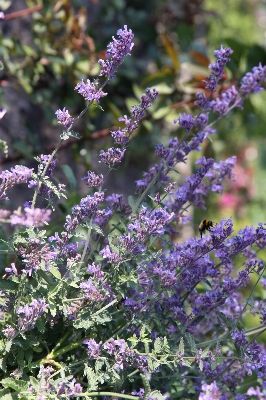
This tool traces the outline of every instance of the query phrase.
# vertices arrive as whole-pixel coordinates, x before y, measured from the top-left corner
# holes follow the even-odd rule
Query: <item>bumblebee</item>
[[[215,223],[209,220],[202,220],[200,224],[199,225],[199,231],[202,239],[202,234],[205,233],[206,230],[210,231],[212,227],[213,227]]]
[[[116,307],[118,310],[119,310],[125,301],[127,299],[123,298],[122,298],[117,302]]]

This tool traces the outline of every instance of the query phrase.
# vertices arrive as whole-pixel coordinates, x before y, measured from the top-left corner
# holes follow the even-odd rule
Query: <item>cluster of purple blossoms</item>
[[[114,148],[110,148],[106,151],[102,150],[100,152],[100,161],[98,162],[103,163],[110,167],[108,168],[113,168],[116,164],[121,162],[124,156],[125,150],[125,149]]]
[[[236,107],[242,107],[242,100],[238,92],[235,87],[236,86],[232,86],[224,92],[222,93],[221,98],[216,98],[218,99],[209,102],[209,109],[216,113],[221,117],[227,114],[231,108]]]
[[[37,271],[42,265],[48,272],[51,265],[56,257],[56,252],[50,249],[50,247],[47,243],[43,245],[43,239],[31,238],[27,241],[27,245],[23,244],[18,246],[18,253],[21,258],[24,265],[25,265],[25,269],[22,270],[23,273],[29,276],[32,276],[33,271]]]
[[[54,245],[51,246],[58,255],[61,258],[65,259],[70,262],[77,261],[81,258],[81,256],[79,252],[79,243],[77,242],[73,242],[69,243],[69,237],[68,233],[63,231],[61,234],[61,239],[58,232],[55,232],[54,235],[49,237],[48,240],[50,242],[56,242],[56,251]]]
[[[135,390],[134,390],[130,393],[134,396],[137,396],[141,398],[144,398],[145,392],[146,391],[142,388],[140,388],[139,391]]]
[[[187,132],[190,132],[194,125],[195,125],[195,121],[192,115],[191,115],[184,113],[183,115],[179,115],[181,116],[177,119],[174,119],[174,123],[179,122],[180,127],[184,128]]]
[[[80,204],[73,207],[72,210],[72,216],[68,215],[66,218],[66,222],[64,227],[67,232],[71,232],[75,230],[78,226],[96,213],[97,217],[97,212],[98,206],[104,199],[104,193],[99,192],[95,192],[93,196],[89,195],[82,199],[81,198]]]
[[[240,347],[244,347],[248,342],[247,337],[246,339],[245,331],[239,332],[240,331],[236,328],[232,331],[231,335],[236,345]]]
[[[155,89],[151,90],[150,88],[147,88],[145,93],[141,97],[141,102],[139,105],[135,105],[131,107],[131,118],[129,118],[125,115],[117,120],[125,122],[126,127],[121,130],[120,128],[116,131],[111,131],[111,135],[114,139],[114,143],[122,145],[123,148],[127,145],[133,132],[137,129],[139,121],[143,118],[145,114],[145,110],[151,106],[153,101],[157,98],[159,92]]]
[[[115,360],[114,369],[117,371],[126,369],[127,365],[131,365],[135,368],[137,368],[142,372],[147,371],[148,366],[148,362],[146,356],[140,356],[135,350],[131,349],[123,339],[117,340],[111,338],[103,347],[106,352],[111,356],[114,356]]]
[[[119,39],[112,37],[113,41],[108,44],[106,54],[109,58],[105,61],[101,59],[98,62],[102,69],[98,76],[104,76],[110,79],[114,78],[116,70],[123,61],[124,57],[129,55],[134,45],[132,41],[134,36],[131,29],[128,30],[126,24],[123,29],[119,29],[117,32]]]
[[[146,109],[151,106],[153,100],[155,100],[158,95],[156,89],[150,90],[152,89],[147,88],[145,93],[141,97],[141,104],[131,107],[131,119],[126,116],[119,118],[119,121],[125,122],[126,127],[121,130],[120,128],[116,131],[112,131],[110,135],[114,138],[114,142],[122,146],[122,148],[110,148],[106,151],[102,150],[100,152],[100,163],[104,163],[110,168],[114,168],[115,165],[121,162],[124,156],[126,150],[125,147],[128,143],[133,132],[137,129],[139,121],[143,118]]]
[[[103,259],[107,259],[110,263],[117,265],[121,262],[123,258],[117,253],[111,250],[109,245],[107,245],[98,253],[102,255]]]
[[[9,199],[6,195],[7,190],[11,189],[14,185],[28,182],[32,174],[33,170],[26,167],[17,165],[13,168],[11,168],[11,171],[7,170],[3,171],[0,175],[0,177],[2,180],[0,187],[0,201],[7,200]]]
[[[47,398],[47,394],[57,398],[62,398],[70,400],[79,396],[82,392],[82,386],[78,383],[76,383],[76,379],[74,377],[71,381],[67,381],[66,379],[55,382],[52,378],[52,374],[54,373],[54,369],[50,366],[47,367],[41,366],[38,375],[38,385],[30,386],[29,390],[31,397],[34,396],[40,400],[44,400]]]
[[[265,89],[261,85],[266,82],[266,66],[262,66],[260,62],[259,66],[252,68],[252,72],[248,72],[242,79],[240,85],[240,93],[243,97],[247,97],[250,93],[257,93]]]
[[[87,171],[87,176],[83,177],[82,180],[86,180],[89,187],[101,187],[103,184],[103,174],[97,175],[92,171]]]
[[[138,354],[135,350],[131,349],[123,339],[117,340],[111,338],[108,342],[103,345],[103,349],[111,356],[115,358],[114,369],[117,371],[126,369],[128,365],[132,366],[138,369],[143,372],[147,370],[148,365],[147,358]],[[90,358],[99,358],[101,355],[101,346],[102,342],[97,343],[94,339],[88,339],[83,342],[83,344],[87,345],[87,353]]]
[[[38,227],[42,227],[45,223],[50,221],[51,210],[42,209],[38,208],[32,209],[28,207],[24,207],[24,214],[19,208],[16,212],[15,210],[10,217],[10,222],[13,226],[17,225],[29,227],[31,226]]]
[[[106,298],[106,296],[100,292],[100,290],[94,285],[92,280],[90,279],[81,283],[80,283],[79,287],[81,288],[85,298],[86,299],[92,302],[100,302],[105,300]]]
[[[84,298],[92,302],[101,302],[113,296],[108,283],[104,282],[104,274],[100,267],[93,264],[88,265],[87,272],[93,275],[92,278],[86,281],[82,282],[79,286],[82,290],[84,294]]]
[[[113,211],[114,212],[119,212],[124,215],[128,215],[131,213],[131,209],[129,205],[125,203],[124,198],[122,194],[117,194],[113,193],[112,195],[107,197],[106,200],[107,201],[111,203],[111,208]]]
[[[3,209],[0,209],[0,220],[4,221],[5,220],[10,216],[11,212],[11,211]]]
[[[7,340],[11,340],[13,339],[18,335],[18,331],[13,327],[8,324],[7,324],[5,328],[2,331],[4,335],[9,339]]]
[[[218,81],[223,77],[224,73],[224,69],[227,63],[230,59],[229,57],[233,52],[234,51],[230,48],[223,48],[223,46],[221,46],[220,50],[215,50],[214,53],[215,57],[216,55],[216,60],[215,64],[210,64],[208,68],[212,70],[211,76],[207,78],[207,81],[205,81],[206,85],[206,89],[210,91],[212,93],[218,85]]]
[[[84,83],[83,80],[79,83],[76,85],[75,90],[84,97],[85,100],[92,102],[94,101],[98,103],[102,97],[106,96],[108,94],[99,89],[99,84],[96,82],[92,82],[88,79],[87,78],[87,83]]]
[[[58,160],[55,158],[50,161],[50,156],[48,155],[43,155],[43,154],[35,158],[39,163],[38,167],[38,171],[37,175],[39,179],[46,180],[47,180],[52,177],[53,173],[54,170],[57,164]],[[43,183],[42,183],[39,188],[38,195],[44,197],[48,197],[52,198],[53,196],[53,190]],[[35,179],[30,181],[28,187],[34,187],[38,186],[38,181]],[[61,192],[64,190],[65,185],[59,184],[58,187],[58,191]],[[44,171],[46,167],[48,167],[47,168],[45,172],[45,177],[42,176]]]
[[[45,299],[34,299],[31,303],[24,306],[19,307],[17,311],[17,314],[22,314],[18,319],[18,328],[20,332],[25,332],[34,329],[36,321],[46,312],[48,308],[48,304],[46,304]]]
[[[101,353],[101,346],[102,342],[101,341],[98,343],[93,339],[87,339],[83,341],[83,344],[87,346],[87,352],[89,357],[92,358],[96,359],[100,357]]]
[[[56,393],[58,396],[63,395],[64,397],[65,398],[70,400],[74,398],[72,397],[78,397],[82,392],[82,386],[78,383],[76,383],[76,379],[74,377],[71,382],[67,382],[69,383],[64,382],[59,386],[56,389]]]
[[[155,210],[151,211],[146,207],[142,206],[142,208],[138,215],[134,215],[129,219],[133,222],[128,223],[128,228],[141,244],[149,235],[160,235],[164,234],[165,230],[165,226],[173,217],[175,215],[174,212],[170,213],[164,207],[164,209],[160,207]]]
[[[217,385],[216,381],[212,382],[214,383],[209,384],[203,383],[201,387],[201,392],[198,399],[201,400],[221,400],[222,393]]]
[[[74,121],[74,118],[70,115],[68,110],[64,107],[63,110],[60,110],[60,109],[55,112],[57,118],[58,124],[62,125],[66,128],[69,129],[72,125]]]

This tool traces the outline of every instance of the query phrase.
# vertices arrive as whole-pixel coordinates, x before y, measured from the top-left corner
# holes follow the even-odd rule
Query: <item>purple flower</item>
[[[107,197],[106,200],[106,201],[111,202],[111,207],[114,213],[115,212],[119,211],[123,214],[128,215],[131,213],[131,209],[128,204],[125,203],[124,198],[122,194],[118,194],[114,193],[112,195]]]
[[[92,171],[88,171],[87,174],[88,174],[87,176],[82,178],[82,180],[87,180],[87,185],[90,187],[101,187],[103,184],[103,174],[97,175],[93,172]]]
[[[98,162],[103,163],[107,165],[111,168],[115,166],[117,163],[121,162],[122,158],[124,157],[125,149],[122,150],[118,148],[109,148],[106,152],[102,150],[100,152],[100,157],[101,161]]]
[[[115,263],[116,264],[122,261],[122,258],[118,253],[112,252],[109,245],[107,245],[98,253],[102,255],[104,259],[109,259],[107,260],[111,263]]]
[[[11,213],[11,211],[3,209],[0,209],[0,219],[3,220],[7,219],[10,215]]]
[[[236,345],[239,346],[244,347],[248,342],[246,338],[245,331],[239,332],[237,328],[236,328],[232,331],[231,335]]]
[[[119,121],[125,122],[126,127],[122,131],[120,128],[116,131],[111,131],[111,136],[113,137],[116,144],[120,144],[123,148],[128,143],[132,134],[138,127],[138,123],[145,114],[144,111],[152,105],[152,101],[156,99],[158,93],[154,88],[151,92],[151,89],[147,88],[145,93],[141,97],[141,102],[139,105],[135,105],[131,107],[131,119],[126,116],[119,118]]]
[[[73,378],[71,382],[66,382],[68,383],[63,382],[59,384],[56,388],[56,394],[61,397],[62,394],[65,398],[70,400],[71,399],[74,397],[78,397],[79,394],[82,393],[82,387],[79,383],[75,383],[77,379]]]
[[[101,290],[94,285],[92,280],[90,278],[89,280],[82,282],[79,286],[82,290],[84,294],[84,298],[87,299],[92,302],[100,302],[105,300],[106,299],[106,295],[102,294],[101,291]]]
[[[79,83],[76,85],[75,90],[84,97],[84,99],[92,102],[94,101],[99,102],[101,97],[103,97],[107,95],[107,93],[103,92],[98,86],[97,82],[92,82],[88,79],[87,78],[87,83],[84,83],[83,80]]]
[[[80,204],[73,207],[72,210],[72,216],[68,215],[66,218],[66,222],[64,226],[64,227],[67,232],[71,232],[75,230],[80,224],[84,222],[89,218],[95,213],[96,213],[99,203],[103,201],[104,197],[104,193],[99,192],[95,192],[93,196],[89,195],[82,199],[81,198]]]
[[[50,264],[56,259],[56,252],[50,249],[49,244],[42,245],[42,240],[40,239],[33,238],[28,240],[27,246],[18,246],[18,253],[21,258],[26,268],[21,271],[31,277],[34,270],[35,271],[39,269],[42,264],[49,272]]]
[[[145,390],[142,388],[140,388],[139,391],[134,390],[130,393],[134,396],[137,396],[143,398],[145,393]]]
[[[242,103],[242,101],[237,90],[236,91],[235,86],[230,87],[232,88],[227,89],[227,91],[223,93],[222,94],[221,99],[219,98],[210,102],[209,103],[210,108],[215,112],[219,114],[219,116],[223,116],[226,115],[229,110],[230,109],[236,106],[241,107]]]
[[[195,124],[195,121],[191,114],[183,114],[182,116],[181,114],[179,118],[174,120],[174,124],[175,123],[178,121],[180,126],[186,130],[188,133],[192,129]]]
[[[221,397],[222,393],[218,387],[216,383],[216,381],[212,382],[214,383],[209,384],[203,383],[201,387],[201,392],[199,396],[199,400],[221,400]]]
[[[99,358],[101,353],[100,349],[101,347],[102,342],[101,340],[98,344],[94,339],[87,339],[83,341],[84,346],[85,345],[87,345],[88,348],[87,349],[88,356],[91,358]]]
[[[134,36],[131,29],[127,30],[127,26],[125,24],[124,29],[120,29],[116,32],[119,38],[118,40],[113,37],[113,42],[108,43],[106,55],[110,58],[105,61],[101,59],[98,62],[102,68],[101,72],[100,72],[99,76],[103,76],[108,77],[111,79],[115,77],[115,73],[120,64],[122,63],[125,56],[130,55],[130,51],[131,51],[134,45],[132,42]]]
[[[212,71],[211,75],[206,79],[208,80],[202,81],[206,84],[206,89],[213,93],[218,84],[219,80],[223,77],[224,71],[226,64],[230,60],[229,56],[234,52],[229,48],[224,49],[222,45],[220,49],[213,52],[217,59],[215,64],[210,64],[209,67]],[[195,104],[203,110],[211,110],[211,103],[204,93],[197,93],[196,96],[198,100],[195,101]],[[212,106],[216,105],[217,109],[216,112],[221,113],[223,116],[226,108],[227,108],[225,100],[221,104],[221,99],[216,102],[212,103]],[[220,105],[220,108],[217,106]]]
[[[259,400],[263,400],[265,397],[264,393],[262,393],[259,386],[256,386],[256,388],[252,387],[249,388],[247,392],[247,395],[250,396],[254,396]]]
[[[70,115],[68,110],[64,107],[63,110],[60,110],[60,109],[55,112],[57,118],[58,124],[62,125],[67,129],[71,127],[74,121],[74,118]]]
[[[17,336],[18,332],[16,329],[7,324],[5,328],[2,331],[4,335],[9,339],[7,340],[11,340],[13,339]]]
[[[46,221],[47,222],[50,221],[51,210],[42,209],[38,208],[32,209],[28,207],[24,208],[25,214],[22,213],[21,210],[14,211],[12,215],[10,216],[11,224],[12,225],[19,225],[28,227],[32,226],[36,227],[40,227],[44,225]]]
[[[252,72],[248,72],[242,79],[240,85],[240,94],[244,96],[242,97],[247,97],[248,94],[253,93],[257,93],[265,89],[260,85],[265,82],[266,82],[266,66],[262,66],[260,62],[259,66],[252,68]]]
[[[0,120],[3,118],[7,111],[5,108],[1,111],[0,112]],[[0,13],[0,20],[1,18],[1,11]]]
[[[18,318],[18,328],[20,332],[26,332],[26,331],[34,329],[36,321],[43,315],[43,313],[47,311],[48,305],[47,303],[46,305],[45,299],[37,299],[39,300],[34,299],[31,303],[24,306],[19,307],[17,311],[17,314],[24,314]]]
[[[3,171],[0,175],[1,180],[2,178],[2,182],[0,186],[0,201],[3,200],[8,200],[8,198],[6,195],[6,191],[13,187],[14,185],[22,183],[27,183],[30,178],[33,171],[33,169],[30,169],[26,167],[17,165],[13,168],[11,168],[11,172],[8,170]]]

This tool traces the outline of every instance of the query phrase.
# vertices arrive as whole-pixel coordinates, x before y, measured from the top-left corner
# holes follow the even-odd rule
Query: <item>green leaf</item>
[[[24,380],[19,380],[12,378],[6,378],[2,380],[1,381],[0,383],[6,388],[10,388],[14,390],[19,393],[19,392],[23,391],[27,389],[27,382],[23,381]]]
[[[2,358],[0,358],[0,369],[5,372],[6,372],[6,359]]]
[[[181,338],[178,349],[178,353],[184,354],[184,340],[185,339]]]
[[[45,331],[45,325],[43,320],[39,318],[36,322],[35,325],[39,331],[39,332],[44,333]]]
[[[189,367],[193,364],[188,360],[186,359],[182,359],[182,364],[187,365],[185,366]]]
[[[129,197],[128,195],[128,203],[132,210],[134,209],[135,205],[135,201],[134,197],[130,195]]]
[[[149,399],[160,400],[164,400],[165,398],[165,397],[160,391],[156,390],[152,391],[149,395]]]
[[[8,340],[5,344],[5,352],[8,353],[9,353],[13,343],[11,339],[9,342]]]
[[[54,267],[50,267],[50,273],[56,278],[60,280],[61,278],[61,274],[59,270],[57,269],[59,268]]]
[[[199,368],[201,372],[203,369],[203,362],[201,358],[199,362]]]
[[[58,282],[60,283],[54,283],[56,284],[52,285],[49,291],[48,298],[50,301],[50,298],[54,297],[60,290],[62,287],[62,282]],[[61,279],[61,276],[60,277]]]
[[[85,363],[84,374],[88,380],[88,388],[90,391],[94,391],[98,389],[98,382],[97,375],[92,368],[88,367]]]
[[[63,171],[65,175],[68,180],[70,188],[71,189],[73,189],[77,187],[77,181],[72,169],[69,165],[62,165],[61,168]]]
[[[23,349],[19,348],[21,349],[18,349],[17,357],[17,361],[20,366],[24,366],[24,353]]]
[[[69,136],[71,136],[75,138],[80,139],[82,137],[78,132],[71,130],[68,132]]]
[[[154,343],[154,351],[158,354],[160,353],[162,348],[161,339],[158,337],[157,337]]]
[[[0,398],[3,400],[14,400],[18,398],[16,394],[14,393],[11,394],[9,390],[7,389],[3,389],[1,390],[0,391]]]
[[[0,288],[1,290],[12,291],[17,291],[18,289],[18,284],[14,282],[9,280],[1,279],[0,282]]]
[[[253,299],[251,298],[247,298],[249,299],[246,299],[247,304],[252,308],[253,308],[255,303]]]
[[[193,352],[197,352],[196,344],[194,338],[190,333],[186,332],[184,335],[187,342],[189,346],[191,351]]]
[[[57,313],[57,307],[55,303],[49,299],[49,311],[50,311],[52,316],[55,317]]]
[[[102,236],[104,236],[104,234],[102,230],[98,225],[95,225],[91,228],[94,230]]]
[[[154,112],[152,114],[153,119],[157,120],[160,119],[164,118],[167,114],[168,115],[171,109],[170,106],[165,106],[160,108]]]
[[[8,155],[8,147],[7,142],[1,139],[0,140],[0,150],[2,150],[5,155],[6,158]]]
[[[231,331],[234,327],[235,326],[232,320],[227,317],[221,312],[217,310],[216,309],[216,313],[225,324],[229,331]]]
[[[34,388],[37,393],[39,386],[39,380],[32,376],[30,376],[30,382],[31,384]]]

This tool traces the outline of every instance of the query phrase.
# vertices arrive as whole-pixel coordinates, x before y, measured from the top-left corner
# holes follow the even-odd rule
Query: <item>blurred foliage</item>
[[[159,90],[160,96],[144,118],[126,153],[125,170],[133,171],[132,178],[140,179],[141,171],[147,169],[152,162],[154,144],[167,141],[171,135],[184,135],[172,121],[182,112],[193,113],[197,112],[193,104],[196,92],[203,89],[202,81],[208,73],[207,67],[213,58],[213,50],[221,45],[232,47],[234,51],[225,79],[218,91],[217,96],[229,86],[238,82],[245,73],[260,62],[266,64],[266,52],[261,42],[262,30],[257,20],[263,13],[263,3],[248,0],[226,1],[218,4],[215,0],[155,0],[151,2],[120,0],[97,1],[81,0],[70,1],[26,0],[24,10],[21,3],[15,10],[10,1],[0,0],[0,8],[6,12],[6,20],[1,22],[3,27],[0,37],[0,51],[4,64],[4,70],[0,72],[1,87],[6,92],[11,85],[16,90],[21,86],[27,94],[31,103],[40,110],[42,129],[54,147],[57,124],[54,112],[59,108],[67,107],[75,117],[85,106],[83,98],[72,89],[82,79],[94,79],[99,71],[98,59],[105,57],[106,46],[119,28],[128,25],[135,35],[132,57],[127,57],[116,76],[106,88],[109,95],[100,102],[105,111],[91,107],[74,129],[82,134],[81,141],[73,140],[71,146],[72,156],[68,168],[74,163],[83,163],[85,169],[91,169],[95,152],[113,145],[109,132],[120,125],[117,119],[124,114],[128,114],[131,106],[138,103],[141,95],[147,86],[154,86]],[[209,217],[221,210],[221,216],[232,213],[238,218],[257,223],[262,215],[260,209],[265,207],[264,193],[259,193],[263,182],[263,172],[266,167],[266,154],[260,152],[256,158],[257,138],[264,147],[265,115],[263,103],[265,93],[250,98],[245,105],[245,113],[234,111],[230,117],[222,119],[217,126],[219,134],[203,148],[202,154],[218,159],[237,154],[241,173],[249,177],[241,188],[228,185],[228,191],[241,199],[231,203],[214,195],[208,207]],[[16,158],[32,159],[33,155],[50,152],[52,147],[44,146],[31,125],[32,114],[25,117],[25,139],[19,141],[15,133],[8,136]],[[112,190],[124,191],[122,171],[118,171],[112,182]],[[70,173],[63,170],[73,195],[73,186],[69,180]],[[257,196],[253,188],[255,176],[259,183]],[[202,215],[196,211],[195,225]]]

